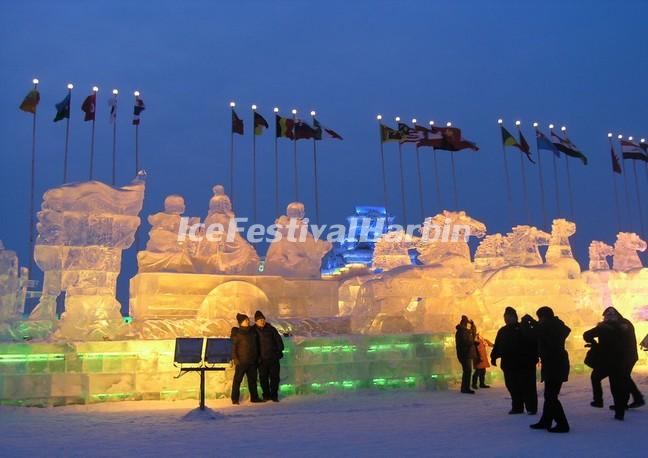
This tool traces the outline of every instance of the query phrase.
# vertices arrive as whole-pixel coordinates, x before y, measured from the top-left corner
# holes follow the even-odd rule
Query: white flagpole
[[[561,212],[560,199],[560,189],[559,182],[558,167],[557,156],[555,152],[552,152],[553,166],[554,177],[555,185],[557,212],[557,216],[562,216]],[[553,131],[554,127],[554,124],[549,124],[550,131]]]
[[[423,188],[421,171],[420,160],[420,153],[418,143],[416,146],[416,159],[418,180],[419,200],[420,211],[421,217],[421,222],[425,217],[423,196]],[[415,128],[417,120],[415,118],[411,120],[414,126]]]
[[[71,112],[71,95],[73,87],[73,83],[68,83],[67,87],[70,98],[68,105],[68,116],[66,119],[65,140],[64,153],[64,163],[63,184],[67,183],[68,177],[68,160],[69,138],[69,131]]]
[[[114,112],[114,117],[111,113],[111,119],[113,126],[112,151],[112,185],[115,186],[116,182],[116,140],[117,118],[117,108],[118,110],[117,101],[117,97],[119,92],[117,89],[113,89],[114,104],[112,109],[116,110]]]
[[[252,151],[252,164],[253,184],[252,188],[253,204],[253,222],[256,223],[257,219],[257,189],[256,156],[256,139],[255,118],[255,114],[257,107],[254,103],[251,107],[252,111]]]
[[[317,147],[316,149],[317,140],[315,137],[313,140],[313,153],[314,175],[314,187],[315,195],[316,217],[316,222],[319,226],[320,220],[319,194],[318,187],[318,179],[317,156]],[[316,113],[315,111],[311,111],[310,113],[314,124],[315,117]]]
[[[521,173],[523,185],[523,194],[527,216],[527,221],[530,226],[531,223],[531,214],[529,204],[526,175],[525,166],[525,159],[522,152],[520,152],[520,159]],[[518,138],[520,135],[521,125],[521,121],[517,120],[515,124],[518,131]]]
[[[451,166],[453,182],[453,188],[454,202],[455,210],[459,210],[458,201],[458,196],[456,176],[455,163],[454,155],[455,157],[455,151],[451,152]],[[451,122],[447,122],[446,126],[451,128],[452,124]]]
[[[571,181],[571,177],[569,163],[569,157],[565,154],[566,164],[567,177],[568,189],[568,193],[570,208],[570,215],[573,220],[575,217],[572,189]],[[566,126],[562,126],[561,131],[567,140],[567,130]]]
[[[612,170],[612,177],[614,193],[617,221],[617,226],[619,233],[621,230],[621,216],[619,202],[617,186],[616,179],[616,173],[613,165]],[[608,132],[608,137],[610,149],[610,154],[612,154],[613,147],[612,140],[613,134]]]
[[[438,163],[437,150],[433,147],[433,162],[435,179],[436,197],[439,212],[442,208],[442,203],[440,187],[440,180],[438,170]],[[434,122],[432,119],[429,123],[430,127],[434,126]]]
[[[400,178],[401,195],[401,199],[403,215],[403,221],[405,228],[407,225],[407,212],[405,196],[404,176],[403,165],[402,147],[402,143],[399,138],[398,152],[399,151]],[[396,117],[395,120],[398,124],[400,121],[400,117]]]
[[[34,229],[35,185],[36,148],[36,121],[37,105],[34,109],[32,120],[32,146],[31,169],[31,178],[30,201],[29,224],[29,267],[28,275],[32,275],[34,252]],[[34,86],[33,90],[38,90],[39,81],[36,77],[32,81]]]
[[[94,99],[93,114],[91,134],[90,156],[89,175],[89,179],[92,180],[93,178],[94,153],[95,137],[96,114],[97,100],[97,96],[99,88],[97,86],[93,86],[92,90],[94,94]]]
[[[513,224],[512,209],[512,195],[510,179],[507,160],[506,147],[502,140],[502,147],[503,161],[505,174],[507,194],[507,200],[508,218],[511,225]],[[501,129],[503,121],[500,117],[497,122]]]
[[[135,126],[135,175],[137,176],[140,170],[140,166],[139,143],[139,122]],[[135,105],[140,97],[140,91],[134,91]]]
[[[296,120],[297,110],[292,108],[293,124],[293,156],[294,162],[294,189],[295,201],[299,202],[299,189],[298,174],[297,151],[297,147],[296,128],[295,130],[296,124]]]
[[[383,183],[384,203],[385,209],[387,212],[388,202],[388,196],[386,176],[384,154],[384,142],[382,136],[382,129],[381,125],[382,115],[378,114],[376,118],[378,122],[379,132],[380,148],[380,152],[381,166]]]
[[[537,135],[539,123],[535,122],[532,124],[536,131],[536,145],[539,175],[541,205],[543,217],[543,228],[545,229],[548,227],[547,222],[547,215],[546,211],[545,198],[544,183],[540,149],[537,146]]]
[[[646,235],[644,228],[643,217],[643,211],[640,191],[639,188],[639,184],[637,171],[636,164],[636,160],[633,160],[632,162],[635,181],[635,188],[637,199],[638,209],[638,213],[640,225],[641,234],[644,239]],[[633,141],[633,137],[629,136],[629,141]]]
[[[229,184],[230,182],[229,197],[233,203],[234,197],[234,142],[233,119],[234,109],[237,103],[233,102],[230,102],[231,114],[232,119],[230,124],[230,149],[229,172]]]
[[[274,138],[275,168],[275,216],[279,216],[279,164],[278,151],[277,122],[277,118],[279,110],[279,107],[274,107],[273,111],[275,115],[275,127]]]
[[[623,149],[620,144],[621,156],[622,172],[624,184],[624,188],[626,204],[626,212],[628,219],[628,225],[631,226],[633,217],[632,219],[630,200],[627,181],[627,171],[625,159],[623,153]],[[623,135],[619,134],[617,138],[619,141],[623,139]]]

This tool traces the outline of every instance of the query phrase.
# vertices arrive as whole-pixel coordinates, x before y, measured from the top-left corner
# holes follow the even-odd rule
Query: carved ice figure
[[[332,246],[330,242],[321,240],[315,240],[308,228],[308,219],[304,217],[304,205],[298,201],[288,204],[286,214],[279,217],[275,222],[279,234],[271,244],[268,250],[265,263],[265,273],[269,275],[278,275],[288,277],[311,278],[320,278],[320,272],[322,259]]]
[[[644,252],[648,245],[635,233],[621,232],[617,234],[617,239],[614,245],[613,270],[626,272],[635,269],[640,269],[643,267],[637,251]]]
[[[576,225],[572,222],[562,219],[554,219],[552,225],[551,236],[548,249],[546,255],[546,260],[548,264],[552,264],[564,259],[574,260],[569,240],[569,237],[573,235],[576,231]]]
[[[380,236],[376,242],[374,247],[372,261],[372,268],[386,271],[401,266],[411,264],[411,259],[408,253],[409,249],[415,248],[418,240],[404,231],[400,230],[388,232]]]
[[[477,248],[475,255],[475,270],[479,272],[495,270],[505,266],[504,251],[504,246],[505,244],[504,237],[499,233],[486,236],[481,242]]]
[[[589,246],[589,270],[594,271],[609,270],[610,268],[609,264],[606,258],[614,255],[614,251],[613,247],[601,241],[592,241]]]
[[[38,215],[38,234],[34,255],[36,263],[44,272],[43,290],[40,302],[30,315],[31,319],[54,320],[56,310],[56,297],[65,290],[65,309],[59,324],[58,336],[69,339],[94,340],[118,338],[124,331],[120,304],[115,298],[117,278],[121,268],[121,252],[131,246],[140,221],[138,215],[142,208],[145,186],[145,173],[141,171],[130,185],[118,188],[96,181],[68,184],[48,191],[44,194],[42,208]]]
[[[210,201],[208,215],[205,221],[205,233],[199,244],[194,260],[194,264],[200,273],[225,274],[236,274],[253,275],[258,272],[259,258],[253,246],[244,239],[235,229],[235,217],[230,199],[226,194],[222,185],[215,185],[213,189],[213,196]]]
[[[538,249],[539,245],[545,246],[549,244],[551,235],[534,227],[526,225],[519,225],[512,228],[512,232],[508,233],[504,240],[503,248],[504,262],[505,266],[533,266],[543,264],[543,260]]]
[[[422,237],[417,248],[420,254],[418,258],[425,265],[442,263],[449,258],[459,258],[471,262],[470,250],[467,241],[469,237],[483,238],[486,232],[486,228],[484,224],[468,216],[464,211],[454,212],[444,210],[443,212],[425,220],[421,229]]]
[[[24,308],[26,294],[28,274],[28,269],[24,267],[19,267],[18,257],[14,251],[6,250],[0,239],[0,321],[16,318],[22,315]]]
[[[194,271],[191,257],[196,245],[187,237],[183,240],[179,240],[179,232],[181,217],[185,210],[185,203],[183,197],[178,195],[168,195],[164,202],[164,211],[149,216],[148,221],[152,226],[149,232],[149,240],[144,251],[140,251],[137,255],[139,272],[175,272],[186,273]],[[189,218],[188,226],[199,223],[199,218]]]

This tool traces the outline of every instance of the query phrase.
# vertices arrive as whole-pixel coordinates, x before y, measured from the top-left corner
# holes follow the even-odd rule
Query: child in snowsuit
[[[472,376],[472,389],[485,388],[490,388],[490,386],[485,384],[486,369],[490,366],[487,355],[486,348],[488,346],[493,347],[493,343],[484,338],[478,333],[477,333],[475,338],[476,354],[473,365],[474,365],[474,372]],[[479,380],[479,385],[476,384]]]

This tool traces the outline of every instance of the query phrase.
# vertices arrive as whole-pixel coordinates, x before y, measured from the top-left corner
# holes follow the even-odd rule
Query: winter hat
[[[265,317],[263,313],[259,310],[257,310],[254,315],[254,320],[256,321],[260,319],[264,319],[265,321]]]
[[[603,317],[611,312],[615,314],[619,319],[623,318],[619,311],[614,307],[612,306],[608,306],[603,312]]]
[[[507,306],[505,309],[504,313],[505,317],[507,315],[513,316],[517,318],[517,313],[515,309],[513,307]]]
[[[236,318],[239,325],[239,326],[242,325],[243,321],[248,320],[249,320],[249,317],[246,315],[241,313],[237,313]]]
[[[554,317],[554,313],[552,309],[547,306],[543,306],[538,309],[536,313],[539,319],[540,318],[544,317],[545,318],[550,318]]]

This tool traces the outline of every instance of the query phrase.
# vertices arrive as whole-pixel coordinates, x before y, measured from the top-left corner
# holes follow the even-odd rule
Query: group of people
[[[240,386],[244,376],[247,377],[248,388],[251,402],[256,403],[270,401],[279,402],[278,396],[280,376],[280,361],[283,357],[284,344],[281,336],[275,327],[266,321],[264,314],[257,310],[254,315],[254,322],[252,326],[248,316],[239,312],[236,317],[239,327],[233,327],[231,331],[232,352],[231,357],[235,370],[232,384],[231,399],[233,404],[240,404]],[[257,372],[262,391],[262,397],[259,396],[257,386]]]
[[[515,309],[507,307],[504,313],[504,326],[499,329],[490,356],[490,364],[496,367],[498,358],[504,375],[505,385],[511,396],[511,409],[508,414],[522,414],[525,410],[530,415],[537,414],[536,365],[541,362],[541,380],[544,384],[544,401],[541,419],[529,427],[556,433],[569,433],[570,427],[559,397],[562,386],[568,379],[570,364],[565,342],[571,331],[554,313],[550,307],[544,306],[536,310],[537,320],[527,314],[519,320]],[[613,307],[608,307],[603,314],[603,321],[582,336],[590,349],[584,362],[594,369],[591,376],[594,400],[590,404],[594,407],[603,407],[601,380],[609,376],[614,403],[610,408],[615,412],[615,419],[623,421],[626,409],[645,405],[644,399],[631,377],[632,370],[638,359],[637,344],[633,325]],[[474,394],[479,379],[481,387],[489,387],[484,383],[485,369],[489,366],[486,357],[486,346],[491,343],[480,337],[472,320],[463,315],[455,333],[457,355],[463,371],[461,387],[461,393]],[[631,394],[633,403],[627,404]],[[472,373],[472,389],[470,383]]]

